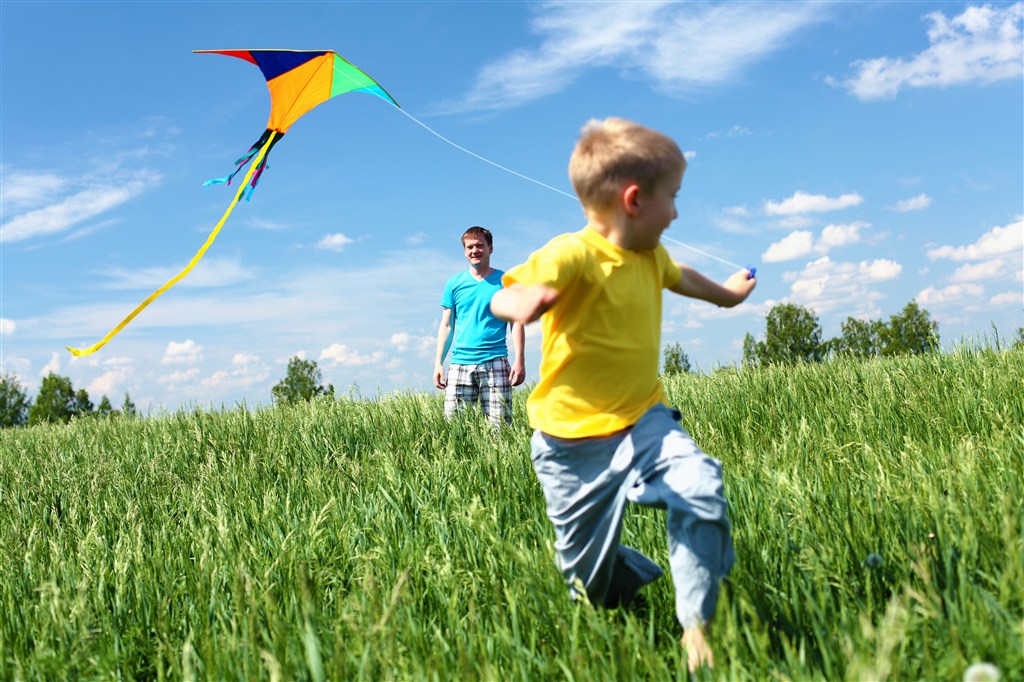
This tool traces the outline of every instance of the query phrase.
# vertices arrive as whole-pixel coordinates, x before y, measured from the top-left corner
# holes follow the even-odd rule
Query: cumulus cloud
[[[915,297],[918,303],[922,305],[941,305],[966,300],[976,299],[984,294],[984,289],[981,285],[970,283],[954,284],[941,289],[937,289],[929,286],[923,290]]]
[[[157,383],[171,387],[188,383],[194,380],[199,376],[200,372],[198,368],[193,367],[186,370],[179,370],[167,375],[162,375],[156,379]]]
[[[814,241],[811,231],[797,231],[791,233],[779,241],[772,244],[761,256],[763,263],[778,262],[796,259],[812,253]]]
[[[412,348],[420,351],[434,347],[437,339],[427,336],[414,336],[405,332],[399,332],[392,335],[388,343],[393,346],[400,352],[404,352]]]
[[[17,326],[14,320],[7,318],[0,318],[0,336],[10,336],[14,334]]]
[[[386,356],[382,351],[375,351],[370,354],[363,354],[353,349],[349,349],[345,344],[333,343],[329,347],[322,350],[319,357],[320,361],[328,361],[333,365],[360,366],[379,362]]]
[[[791,297],[795,303],[807,306],[821,313],[839,310],[850,316],[874,317],[879,314],[876,303],[883,295],[871,288],[872,284],[898,276],[903,268],[897,263],[883,259],[856,263],[832,261],[827,255],[807,264],[802,272],[786,274],[785,280],[791,281]]]
[[[1022,73],[1022,20],[1024,5],[1018,2],[1012,5],[994,5],[970,6],[962,13],[950,19],[940,11],[928,13],[924,18],[932,25],[928,30],[929,48],[908,58],[882,57],[855,61],[852,65],[855,74],[840,84],[855,96],[863,100],[895,97],[902,88],[938,87],[970,83],[986,83],[1020,78]]]
[[[764,210],[767,215],[785,215],[815,212],[825,212],[839,210],[861,204],[864,200],[859,194],[855,193],[844,194],[838,197],[829,197],[825,195],[814,195],[798,190],[793,196],[780,202],[770,201],[764,202]]]
[[[445,106],[446,112],[505,109],[563,90],[587,69],[606,68],[649,79],[656,89],[674,95],[684,94],[703,86],[733,80],[747,67],[767,55],[783,49],[797,31],[821,19],[829,10],[825,4],[806,2],[778,3],[679,3],[659,1],[612,3],[547,2],[536,5],[532,29],[541,39],[536,48],[524,47],[482,67],[470,92],[462,100]]]
[[[932,202],[931,197],[924,192],[914,197],[899,201],[889,209],[896,212],[907,212],[921,210],[930,206]]]
[[[1024,218],[1018,217],[1017,221],[1003,227],[997,226],[984,234],[975,243],[964,246],[942,246],[929,250],[927,254],[930,260],[934,261],[941,258],[957,261],[976,260],[1012,253],[1020,253],[1024,248]]]
[[[1017,291],[1010,291],[995,295],[990,300],[990,304],[994,306],[1003,306],[1013,304],[1020,306],[1024,306],[1024,292],[1019,290]]]
[[[958,267],[951,277],[951,281],[955,283],[972,282],[998,278],[1003,274],[1006,262],[1001,259],[995,259],[974,264],[968,263]]]
[[[762,261],[767,262],[778,262],[796,259],[814,253],[822,256],[835,248],[859,242],[861,238],[861,230],[871,226],[867,223],[860,220],[849,224],[830,224],[823,228],[821,235],[816,240],[811,231],[794,231],[781,240],[770,245],[768,249],[762,254]]]
[[[193,364],[203,359],[203,346],[196,344],[191,338],[179,343],[173,341],[169,342],[162,360],[162,364]]]
[[[253,354],[245,352],[241,352],[233,355],[232,360],[232,365],[237,366],[246,366],[256,364],[260,362],[260,358]]]
[[[120,367],[105,372],[91,381],[88,385],[86,390],[91,395],[111,395],[124,382],[127,376],[128,372],[126,368]]]
[[[324,236],[316,245],[317,249],[334,251],[339,252],[343,251],[345,246],[354,241],[342,233],[331,233]]]

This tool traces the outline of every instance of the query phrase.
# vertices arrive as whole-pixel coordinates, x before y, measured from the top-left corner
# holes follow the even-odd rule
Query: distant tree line
[[[745,336],[743,346],[743,364],[747,366],[787,365],[803,362],[823,362],[832,357],[850,357],[865,358],[930,353],[940,349],[938,323],[932,320],[929,313],[912,300],[897,314],[892,315],[887,322],[882,320],[864,320],[848,317],[840,326],[840,336],[824,340],[818,317],[811,309],[792,303],[782,303],[771,308],[766,317],[766,327],[763,340],[758,340],[748,332]],[[680,344],[667,344],[664,356],[663,373],[667,375],[689,372],[690,362]],[[1018,328],[1010,344],[1015,347],[1024,347],[1024,328]]]
[[[70,379],[51,372],[44,378],[34,401],[29,397],[25,388],[14,375],[6,372],[0,375],[0,428],[49,423],[68,423],[72,418],[91,417],[104,418],[117,416],[136,417],[138,412],[127,391],[120,409],[114,409],[107,395],[103,395],[98,406],[94,406],[86,389],[75,390]]]

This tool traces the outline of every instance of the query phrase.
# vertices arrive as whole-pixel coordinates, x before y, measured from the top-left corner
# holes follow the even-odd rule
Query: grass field
[[[64,426],[7,429],[0,435],[0,679],[419,680],[525,680],[684,679],[670,579],[648,587],[648,607],[641,612],[601,611],[570,603],[552,560],[551,534],[529,459],[528,430],[519,393],[514,427],[494,433],[477,417],[445,423],[437,396],[409,395],[370,401],[322,400],[297,407],[186,412],[143,419],[86,419]],[[679,376],[667,381],[667,391],[697,442],[724,462],[738,560],[720,600],[714,635],[718,667],[698,679],[960,680],[969,664],[983,660],[998,666],[1005,680],[1024,680],[1024,350],[979,349],[930,356]],[[638,507],[627,516],[623,540],[667,566],[663,513]]]

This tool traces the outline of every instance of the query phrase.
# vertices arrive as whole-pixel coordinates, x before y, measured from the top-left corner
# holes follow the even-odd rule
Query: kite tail
[[[236,169],[230,175],[211,179],[203,183],[205,187],[216,184],[231,184],[234,178],[250,160],[258,154],[269,141],[269,146],[263,156],[263,161],[255,164],[257,170],[249,191],[250,197],[255,185],[266,166],[266,157],[270,150],[283,135],[268,128],[241,158],[235,161]]]
[[[90,355],[105,345],[143,310],[152,302],[188,274],[204,255],[213,242],[245,190],[246,185],[256,169],[264,160],[267,153],[275,140],[276,131],[269,131],[261,139],[267,138],[265,144],[258,149],[255,162],[249,169],[242,184],[236,192],[234,197],[227,209],[209,235],[205,242],[182,271],[171,279],[141,303],[113,329],[98,342],[84,349],[73,348],[69,346],[67,350],[76,357]]]

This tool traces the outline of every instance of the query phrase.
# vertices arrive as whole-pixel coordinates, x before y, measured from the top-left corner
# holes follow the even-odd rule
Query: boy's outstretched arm
[[[748,279],[749,270],[742,270],[733,274],[722,284],[718,284],[687,265],[679,264],[682,271],[682,278],[678,283],[670,288],[674,293],[706,301],[724,307],[732,307],[744,301],[755,287],[757,282],[756,278]]]
[[[493,295],[491,302],[491,311],[499,318],[515,323],[527,324],[537,319],[553,305],[558,296],[558,291],[546,286],[537,284],[527,286],[517,283],[500,290]]]

